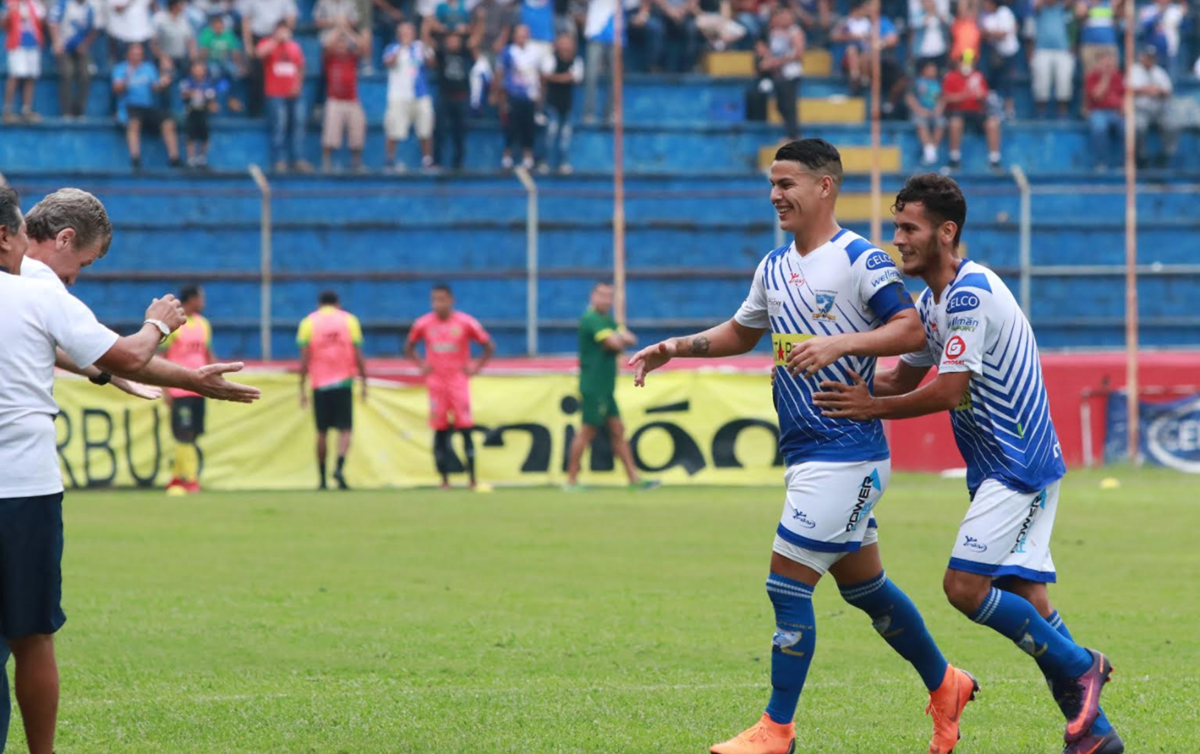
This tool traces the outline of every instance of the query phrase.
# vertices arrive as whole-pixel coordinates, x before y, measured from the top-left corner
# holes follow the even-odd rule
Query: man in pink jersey
[[[166,488],[169,495],[180,495],[199,492],[198,478],[200,462],[197,440],[205,432],[205,398],[197,393],[178,388],[168,388],[163,398],[171,410],[171,426],[176,445],[173,478]],[[189,369],[196,369],[216,361],[211,346],[212,333],[210,323],[202,314],[205,304],[204,290],[198,285],[187,285],[181,290],[179,298],[187,318],[186,323],[166,338],[162,345],[166,360]]]
[[[454,298],[448,284],[436,284],[431,293],[432,312],[425,314],[415,322],[405,346],[405,356],[415,361],[422,374],[426,375],[430,402],[430,426],[435,430],[434,459],[444,488],[448,488],[452,459],[451,430],[458,430],[462,433],[467,468],[471,489],[477,488],[472,433],[473,425],[470,406],[469,377],[478,373],[494,353],[494,344],[486,331],[474,317],[454,309]],[[471,356],[471,342],[481,344],[484,353],[473,363]],[[425,344],[424,358],[418,355],[416,348],[418,341]]]
[[[300,382],[300,400],[303,408],[309,403],[306,382],[311,377],[313,392],[313,403],[317,429],[317,456],[321,489],[326,489],[327,432],[332,428],[339,431],[338,458],[333,477],[339,489],[348,489],[344,474],[345,459],[351,444],[353,420],[353,384],[356,375],[361,379],[361,400],[367,399],[366,369],[362,353],[362,331],[358,318],[341,309],[338,295],[331,290],[320,293],[318,310],[307,316],[300,324],[297,340],[301,353]]]

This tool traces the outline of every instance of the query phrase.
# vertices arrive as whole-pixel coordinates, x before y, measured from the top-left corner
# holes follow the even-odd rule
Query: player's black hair
[[[839,187],[843,176],[843,167],[839,151],[830,143],[820,138],[809,138],[789,142],[778,149],[774,159],[778,161],[790,161],[799,163],[810,171],[827,172]]]
[[[911,176],[897,195],[892,210],[896,212],[902,211],[908,203],[918,202],[922,204],[926,216],[937,226],[948,221],[956,224],[956,230],[953,242],[956,248],[959,244],[967,213],[967,206],[965,198],[959,186],[952,178],[931,172]]]
[[[181,304],[185,304],[192,299],[200,295],[201,289],[201,285],[192,283],[184,286],[180,289],[179,299]]]
[[[444,292],[449,295],[454,296],[451,288],[448,283],[442,282],[438,282],[433,285],[431,291],[435,292],[440,291]]]
[[[320,293],[318,299],[318,303],[323,306],[328,305],[336,306],[340,304],[340,300],[337,293],[331,290],[327,290]]]
[[[20,201],[18,191],[6,185],[0,185],[0,225],[8,228],[11,233],[15,234],[19,232],[22,219],[20,208]]]

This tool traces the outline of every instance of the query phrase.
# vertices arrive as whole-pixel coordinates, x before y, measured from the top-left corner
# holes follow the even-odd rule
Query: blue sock
[[[1067,639],[1073,641],[1073,637],[1059,614],[1056,610],[1046,620],[1057,632]],[[1102,710],[1091,728],[1092,733],[1102,736],[1108,733],[1113,727]],[[1046,677],[1053,695],[1056,700],[1062,696],[1061,683],[1054,679],[1046,668],[1042,666],[1042,658],[1038,658],[1038,663]]]
[[[989,627],[1015,642],[1019,647],[1037,660],[1040,667],[1054,678],[1067,679],[1076,678],[1088,670],[1093,660],[1089,652],[1063,636],[1050,625],[1027,600],[1017,595],[993,587],[979,608],[970,616],[973,621]]]
[[[866,582],[841,588],[841,593],[846,602],[866,612],[871,618],[875,629],[895,651],[914,666],[929,691],[936,690],[943,682],[948,666],[947,662],[927,630],[921,615],[914,604],[902,590],[888,579],[884,571],[877,577]]]
[[[775,610],[776,628],[772,645],[771,679],[773,690],[766,712],[775,723],[784,724],[792,722],[799,699],[815,649],[815,618],[812,602],[813,586],[771,573],[765,585]]]

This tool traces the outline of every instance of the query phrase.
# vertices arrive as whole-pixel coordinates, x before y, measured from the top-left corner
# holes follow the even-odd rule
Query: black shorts
[[[353,396],[351,387],[340,387],[323,390],[314,390],[313,403],[317,429],[322,432],[332,429],[345,430],[352,430],[353,418]]]
[[[204,110],[188,110],[185,121],[185,131],[187,140],[197,142],[208,142],[210,133],[209,126],[209,113]]]
[[[61,565],[64,543],[62,513],[63,492],[33,497],[0,499],[0,635],[10,641],[37,634],[53,634],[65,623],[66,617],[61,607],[62,577]]]
[[[157,131],[161,126],[165,119],[164,112],[157,108],[134,106],[131,105],[127,107],[127,113],[129,120],[138,120],[143,131]]]
[[[969,129],[979,133],[984,133],[985,129],[985,124],[988,119],[988,115],[984,112],[967,111],[965,112],[957,112],[949,115],[950,118],[961,118],[964,123],[964,130]]]
[[[205,398],[198,396],[173,398],[171,409],[171,424],[173,434],[177,442],[190,442],[205,433],[205,420],[206,402]]]

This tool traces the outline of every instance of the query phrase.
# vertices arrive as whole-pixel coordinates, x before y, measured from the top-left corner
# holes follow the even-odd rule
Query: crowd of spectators
[[[295,0],[0,0],[0,22],[8,52],[3,121],[36,121],[34,85],[51,55],[59,77],[59,110],[65,119],[83,117],[93,76],[110,76],[112,110],[125,131],[132,165],[139,166],[143,132],[160,132],[172,164],[206,167],[211,115],[244,112],[267,121],[271,162],[277,170],[313,171],[305,157],[304,138],[311,125],[320,131],[321,169],[333,170],[337,153],[348,148],[350,170],[366,170],[363,157],[368,131],[359,78],[383,71],[387,79],[384,129],[386,170],[406,170],[398,148],[415,134],[422,170],[464,165],[468,124],[476,117],[499,116],[503,124],[503,165],[570,172],[570,141],[576,118],[589,125],[612,116],[602,85],[611,66],[611,45],[602,34],[589,34],[598,14],[620,1],[625,9],[628,71],[680,73],[692,71],[710,51],[745,50],[754,53],[756,80],[747,93],[748,117],[765,117],[766,100],[773,100],[790,137],[800,134],[797,105],[808,48],[829,49],[852,94],[871,85],[872,11],[880,10],[880,80],[883,117],[914,122],[927,166],[940,162],[944,141],[948,168],[959,166],[963,132],[976,130],[986,138],[990,163],[999,166],[1002,126],[1016,117],[1022,86],[1031,94],[1035,117],[1082,117],[1089,125],[1097,170],[1112,165],[1122,133],[1121,103],[1127,86],[1135,95],[1139,161],[1167,165],[1178,143],[1180,120],[1174,113],[1174,84],[1188,71],[1189,7],[1180,0],[1145,0],[1136,10],[1139,58],[1121,75],[1123,0],[317,0],[312,12],[321,72],[307,89],[305,71],[319,68],[296,40],[299,11]],[[1157,129],[1162,151],[1148,155],[1146,133]],[[584,88],[582,114],[573,113],[576,87]],[[185,132],[185,155],[179,150],[178,130]]]

